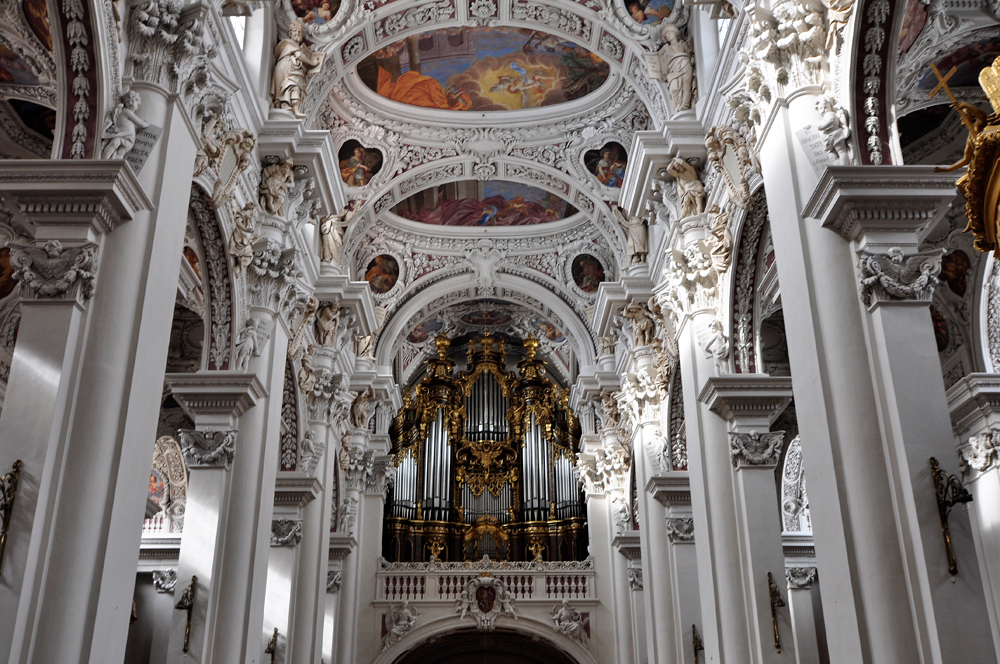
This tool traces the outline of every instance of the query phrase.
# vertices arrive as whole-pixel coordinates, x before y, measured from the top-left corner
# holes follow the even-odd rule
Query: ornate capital
[[[391,457],[379,459],[377,462],[373,462],[373,471],[367,480],[365,487],[365,493],[373,495],[385,495],[389,488],[394,484],[397,468],[393,462]]]
[[[326,590],[329,593],[336,593],[340,590],[342,582],[342,572],[340,571],[329,570],[327,575]]]
[[[974,470],[981,474],[1000,467],[1000,430],[994,430],[970,437],[968,441],[959,446],[958,451],[962,473],[967,476]]]
[[[619,406],[619,410],[630,427],[659,421],[659,408],[666,399],[667,389],[654,367],[643,367],[633,374],[628,374],[624,377],[622,389],[615,396]]]
[[[339,457],[341,467],[344,473],[345,484],[346,488],[361,491],[375,482],[374,461],[374,453],[362,446],[352,444],[345,438]]]
[[[159,593],[173,593],[175,589],[177,580],[177,574],[175,570],[154,570],[152,573],[152,579],[155,590]]]
[[[236,436],[236,430],[215,431],[180,430],[177,435],[188,467],[219,467],[230,468],[234,457]]]
[[[13,270],[12,278],[20,282],[19,293],[23,300],[76,300],[82,303],[90,299],[93,294],[97,259],[97,244],[88,243],[65,248],[58,240],[50,240],[42,246],[11,244],[11,266]]]
[[[784,431],[761,433],[756,432],[746,433],[729,432],[730,439],[731,455],[734,468],[751,467],[775,467],[780,457],[784,435]]]
[[[302,536],[302,520],[282,519],[272,520],[270,542],[271,546],[296,546],[301,542]]]
[[[290,322],[292,313],[298,306],[304,305],[308,297],[299,289],[298,280],[302,274],[302,270],[296,249],[282,249],[280,245],[271,240],[266,240],[254,250],[253,259],[249,266],[249,289],[252,305],[273,311]]]
[[[627,571],[628,573],[628,578],[629,586],[632,591],[640,591],[644,589],[643,580],[643,572],[642,568],[629,567]]]
[[[142,0],[132,6],[128,22],[129,60],[134,78],[161,86],[171,91],[192,94],[206,86],[210,77],[209,65],[216,55],[216,49],[206,30],[206,7],[196,4],[185,7],[181,2],[161,2],[157,0]]]
[[[693,523],[693,518],[689,517],[678,517],[676,518],[670,518],[666,519],[667,531],[668,540],[672,543],[693,543],[695,538]]]
[[[945,250],[940,249],[908,254],[898,247],[893,247],[884,254],[860,250],[859,257],[860,295],[863,303],[870,309],[882,304],[905,301],[918,302],[931,302],[935,288],[939,282],[938,276],[941,270],[941,257]]]
[[[789,589],[809,589],[815,581],[817,576],[817,569],[814,567],[791,567],[785,569],[785,575]]]

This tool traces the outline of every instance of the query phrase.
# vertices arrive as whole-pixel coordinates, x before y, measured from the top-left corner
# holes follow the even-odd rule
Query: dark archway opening
[[[438,635],[419,645],[396,661],[395,664],[576,664],[574,660],[539,637],[506,630],[499,630],[492,632],[482,632],[467,630]]]

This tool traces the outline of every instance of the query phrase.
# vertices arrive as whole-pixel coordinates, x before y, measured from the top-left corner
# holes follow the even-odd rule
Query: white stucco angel
[[[268,213],[275,215],[285,215],[285,203],[288,189],[294,184],[293,159],[289,159],[265,166],[261,174],[261,181],[259,185],[260,206]]]
[[[561,604],[553,606],[551,613],[553,623],[553,627],[555,631],[576,641],[582,643],[584,639],[584,619],[580,612],[570,606],[567,599],[563,599]]]
[[[414,610],[410,608],[408,600],[404,600],[400,606],[390,606],[386,614],[386,624],[388,631],[383,640],[382,649],[385,650],[401,640],[416,624],[418,615]]]
[[[102,159],[121,159],[131,150],[135,143],[138,132],[150,125],[136,114],[142,100],[136,92],[129,90],[122,95],[119,102],[110,113],[103,129]]]
[[[677,183],[677,193],[680,211],[680,219],[702,213],[705,207],[706,192],[695,167],[680,157],[674,157],[666,168],[667,172],[675,178]]]
[[[646,262],[648,251],[648,232],[646,220],[637,216],[629,217],[616,205],[612,205],[612,211],[618,224],[622,227],[626,235],[626,249],[629,259],[630,266]]]
[[[335,305],[327,303],[320,306],[316,314],[315,325],[315,338],[318,345],[326,347],[333,347],[335,343],[339,324],[339,308]]]
[[[704,242],[709,250],[713,266],[720,275],[726,272],[731,262],[733,242],[732,236],[728,228],[729,216],[728,212],[722,209],[714,202],[707,210],[709,217],[708,236]]]
[[[826,151],[833,156],[835,164],[844,165],[849,164],[849,151],[847,140],[850,134],[848,117],[846,112],[833,95],[826,93],[817,98],[815,108],[821,119],[817,126],[818,130],[824,135]]]
[[[324,51],[312,51],[303,44],[305,29],[300,20],[293,20],[288,29],[288,38],[281,40],[274,50],[275,64],[272,75],[271,93],[272,97],[271,108],[290,110],[297,117],[304,117],[301,109],[305,99],[308,82],[311,78],[321,71],[326,55]]]

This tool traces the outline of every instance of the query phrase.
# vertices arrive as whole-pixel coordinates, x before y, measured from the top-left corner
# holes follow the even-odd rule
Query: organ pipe
[[[519,344],[525,352],[515,371],[507,367],[505,340],[486,335],[468,341],[468,365],[456,374],[450,340],[441,336],[436,342],[438,354],[428,360],[425,376],[403,395],[404,404],[389,430],[398,471],[396,484],[386,508],[386,556],[392,559],[412,555],[414,560],[426,560],[430,550],[451,561],[484,554],[528,561],[545,550],[544,559],[581,558],[586,554],[586,527],[582,499],[573,471],[580,431],[568,404],[568,391],[551,382],[542,360],[535,357],[539,342],[530,337]]]

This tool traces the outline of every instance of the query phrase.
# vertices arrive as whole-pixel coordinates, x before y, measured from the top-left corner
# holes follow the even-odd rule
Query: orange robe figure
[[[378,73],[377,93],[385,98],[403,103],[422,107],[449,110],[466,110],[470,105],[464,95],[452,102],[442,85],[435,79],[421,74],[415,71],[409,71],[401,75],[395,82],[391,80],[391,76],[388,71],[380,67]]]

